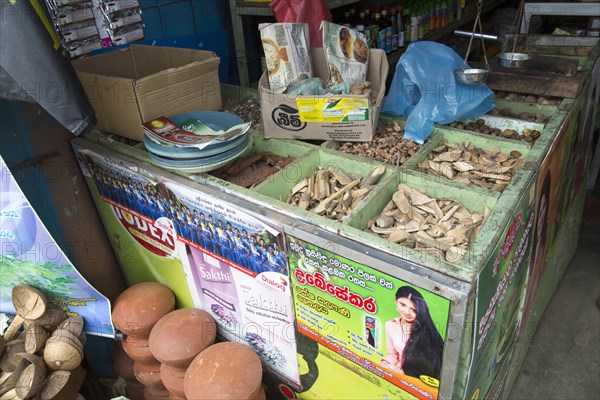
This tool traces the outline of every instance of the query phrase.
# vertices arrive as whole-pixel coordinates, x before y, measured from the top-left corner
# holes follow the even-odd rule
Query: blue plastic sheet
[[[464,60],[450,48],[440,43],[424,41],[420,41],[411,44],[399,60],[395,72],[388,94],[383,105],[382,112],[393,115],[407,117],[405,128],[405,137],[422,144],[431,133],[435,124],[447,124],[460,119],[475,118],[488,112],[494,108],[493,98],[495,94],[485,84],[467,85],[457,81],[454,75],[454,70],[462,68]]]

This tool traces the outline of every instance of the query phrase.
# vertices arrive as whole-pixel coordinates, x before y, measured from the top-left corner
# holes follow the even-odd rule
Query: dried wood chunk
[[[334,220],[343,221],[346,217],[373,189],[378,181],[385,172],[385,166],[375,166],[367,176],[362,177],[354,173],[347,173],[336,167],[331,166],[326,169],[318,168],[311,176],[304,179],[294,186],[287,202],[297,206],[302,209],[307,210]],[[393,217],[387,222],[394,223]],[[380,225],[385,223],[380,221]]]
[[[421,146],[409,139],[404,139],[404,129],[395,122],[389,125],[379,125],[372,141],[366,142],[345,142],[340,146],[339,151],[360,156],[398,166],[403,164],[407,161],[419,150]]]
[[[520,166],[523,160],[521,153],[514,151],[509,154],[501,153],[499,147],[480,149],[473,147],[469,142],[449,143],[443,140],[437,148],[439,151],[431,152],[426,160],[418,164],[417,170],[463,183],[471,184],[494,191],[503,191]]]
[[[465,255],[469,246],[474,239],[478,231],[490,212],[487,207],[483,215],[471,212],[455,200],[430,198],[424,193],[401,183],[397,191],[393,194],[392,199],[385,207],[380,215],[372,219],[367,227],[368,230],[388,240],[417,250],[425,254],[453,263],[460,262]],[[392,215],[394,222],[390,224]]]

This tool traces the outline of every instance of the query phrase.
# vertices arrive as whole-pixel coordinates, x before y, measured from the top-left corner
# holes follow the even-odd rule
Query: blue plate
[[[157,155],[164,157],[176,159],[195,159],[212,156],[229,150],[243,143],[248,137],[248,133],[245,133],[231,140],[207,146],[201,150],[196,148],[187,148],[169,147],[158,144],[146,135],[144,135],[144,145],[148,151]]]
[[[184,160],[165,157],[149,152],[150,158],[159,166],[180,171],[195,173],[207,172],[218,168],[230,162],[239,156],[250,146],[250,142],[245,135],[246,140],[237,146],[224,152],[209,157],[194,159],[184,159]]]
[[[187,148],[177,147],[167,143],[159,143],[145,135],[144,142],[147,149],[156,155],[170,158],[187,159],[206,157],[221,153],[239,145],[245,140],[247,133],[243,135],[227,140],[217,142],[200,149],[191,147]],[[227,112],[205,111],[207,112],[190,112],[169,116],[168,118],[178,125],[191,118],[199,120],[214,130],[226,130],[236,125],[245,123],[240,117],[234,114]]]

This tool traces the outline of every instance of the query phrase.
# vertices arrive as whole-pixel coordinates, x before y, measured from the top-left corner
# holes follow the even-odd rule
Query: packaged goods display
[[[45,4],[62,45],[68,52],[72,59],[90,53],[95,50],[129,43],[143,39],[143,23],[141,15],[142,12],[138,0],[125,0],[115,1],[101,0],[79,1],[45,0]]]
[[[260,24],[259,27],[263,49],[264,50],[270,87],[274,92],[279,93],[283,92],[289,85],[300,80],[312,77],[312,67],[309,52],[309,46],[310,42],[307,24],[285,23],[277,23],[273,24]]]
[[[369,51],[365,36],[358,31],[342,26],[324,21],[321,25],[323,33],[323,39],[325,56],[329,72],[329,78],[326,84],[328,88],[346,82],[351,85],[366,81],[369,53]]]

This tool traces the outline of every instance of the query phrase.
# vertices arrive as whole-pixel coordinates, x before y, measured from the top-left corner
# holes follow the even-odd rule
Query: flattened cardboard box
[[[293,96],[273,92],[270,88],[266,72],[260,77],[259,86],[263,125],[263,136],[270,138],[331,140],[344,141],[371,141],[375,134],[381,106],[385,92],[386,79],[388,74],[389,65],[384,51],[379,49],[371,49],[369,55],[367,78],[372,84],[372,96],[358,95]],[[353,103],[368,104],[368,110],[349,110],[349,115],[345,116],[346,122],[333,122],[329,121],[309,122],[306,117],[302,119],[299,112],[298,101],[302,104],[339,104],[344,103],[351,108]],[[326,80],[329,75],[323,48],[311,48],[311,55],[314,76],[319,77]],[[322,119],[332,119],[326,117]],[[306,115],[311,113],[302,113]]]
[[[218,71],[220,60],[213,52],[197,50],[156,46],[133,45],[129,48],[115,51],[73,61],[73,65],[96,113],[98,129],[143,142],[143,132],[142,123],[157,117],[196,111],[210,111],[222,109],[222,102]]]

